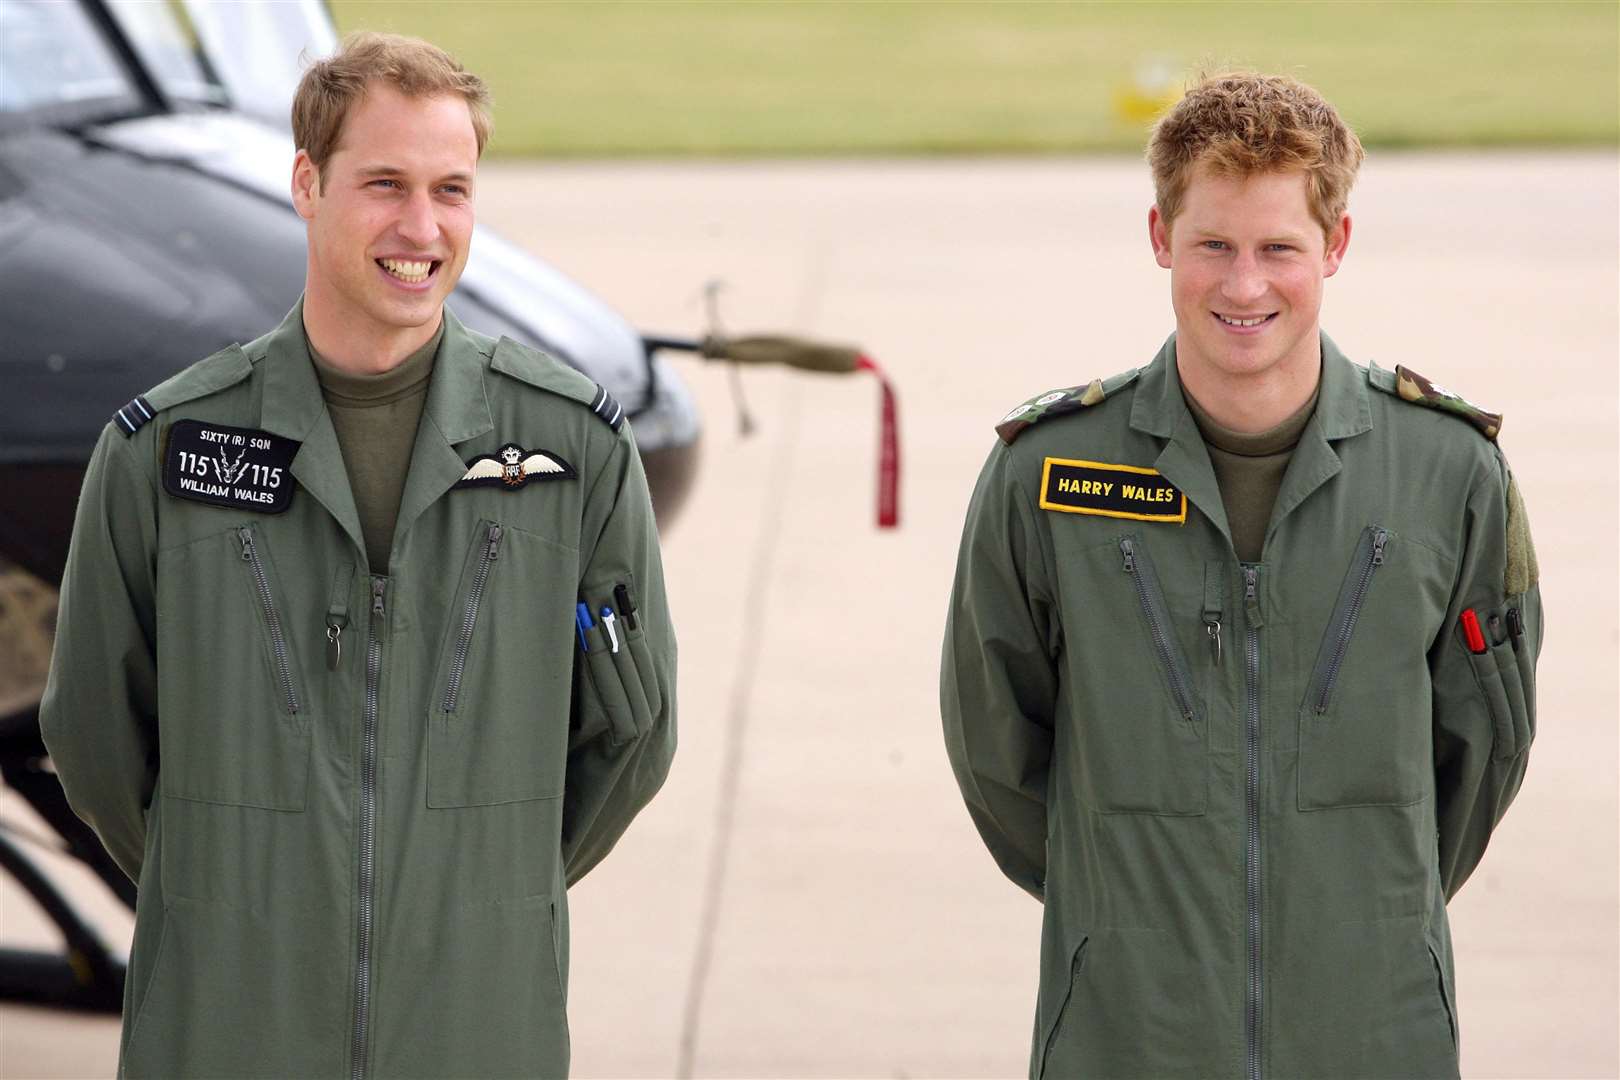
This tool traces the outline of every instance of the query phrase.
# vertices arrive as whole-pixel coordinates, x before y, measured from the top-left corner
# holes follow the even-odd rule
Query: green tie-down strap
[[[711,334],[702,341],[701,352],[708,359],[723,359],[748,364],[778,364],[803,370],[837,374],[853,373],[857,368],[861,352],[857,347],[816,342],[808,339],[779,335],[759,335],[732,339]]]

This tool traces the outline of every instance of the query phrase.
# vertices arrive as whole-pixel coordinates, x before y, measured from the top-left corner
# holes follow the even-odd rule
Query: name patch
[[[1185,523],[1187,509],[1186,496],[1155,469],[1133,466],[1047,457],[1044,464],[1040,505],[1045,510],[1096,515],[1145,521]]]
[[[188,419],[175,422],[169,429],[163,472],[163,486],[171,496],[263,513],[282,513],[288,508],[296,482],[289,468],[301,443],[260,430],[242,429]]]

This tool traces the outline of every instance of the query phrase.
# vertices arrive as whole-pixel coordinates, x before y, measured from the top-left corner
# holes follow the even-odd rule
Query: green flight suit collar
[[[326,411],[318,380],[308,350],[300,300],[268,339],[261,420],[264,429],[281,436],[305,441]],[[466,441],[493,430],[493,422],[482,381],[483,358],[474,339],[446,305],[443,310],[444,333],[423,413],[433,421],[436,431],[452,444]]]
[[[1168,441],[1153,465],[1199,508],[1231,543],[1231,533],[1219,487],[1201,432],[1185,402],[1176,362],[1175,337],[1172,333],[1140,378],[1133,398],[1130,427]],[[1364,374],[1344,356],[1325,333],[1320,335],[1322,364],[1318,403],[1297,444],[1279,490],[1267,532],[1267,540],[1288,514],[1343,468],[1332,442],[1364,433],[1372,428],[1369,388]]]
[[[468,465],[456,445],[490,432],[495,428],[484,386],[484,357],[474,339],[446,305],[443,310],[445,331],[430,383],[395,526],[393,547],[395,551],[415,520],[465,475]]]
[[[319,379],[309,356],[300,300],[268,339],[265,359],[260,423],[264,430],[302,443],[292,463],[292,474],[331,514],[362,552],[364,541],[340,447],[320,390]],[[454,445],[490,432],[494,426],[483,383],[484,359],[475,340],[446,305],[443,310],[444,332],[417,433],[394,533],[396,547],[418,516],[463,476],[467,467]]]

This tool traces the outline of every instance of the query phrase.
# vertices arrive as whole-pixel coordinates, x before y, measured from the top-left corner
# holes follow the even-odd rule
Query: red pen
[[[1465,609],[1459,618],[1464,631],[1467,644],[1471,652],[1475,654],[1483,654],[1488,650],[1476,613],[1471,609]]]

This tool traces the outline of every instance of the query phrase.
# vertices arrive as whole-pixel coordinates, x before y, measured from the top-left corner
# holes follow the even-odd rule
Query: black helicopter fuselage
[[[305,229],[289,204],[256,174],[244,183],[241,149],[226,148],[227,164],[213,167],[173,155],[169,147],[188,131],[218,141],[221,129],[254,121],[216,116],[144,118],[79,130],[37,126],[0,135],[0,338],[0,553],[52,584],[59,582],[82,470],[96,439],[115,409],[182,367],[233,342],[245,342],[274,327],[300,296],[305,271]],[[663,523],[667,523],[695,468],[697,421],[683,390],[665,371],[651,394],[653,361],[632,355],[640,340],[608,310],[579,312],[580,295],[557,298],[535,287],[531,304],[568,309],[552,315],[574,324],[591,321],[608,346],[568,348],[536,331],[533,317],[517,317],[484,295],[502,268],[474,265],[448,301],[465,324],[493,336],[506,335],[549,350],[606,385],[638,413],[638,434]]]

